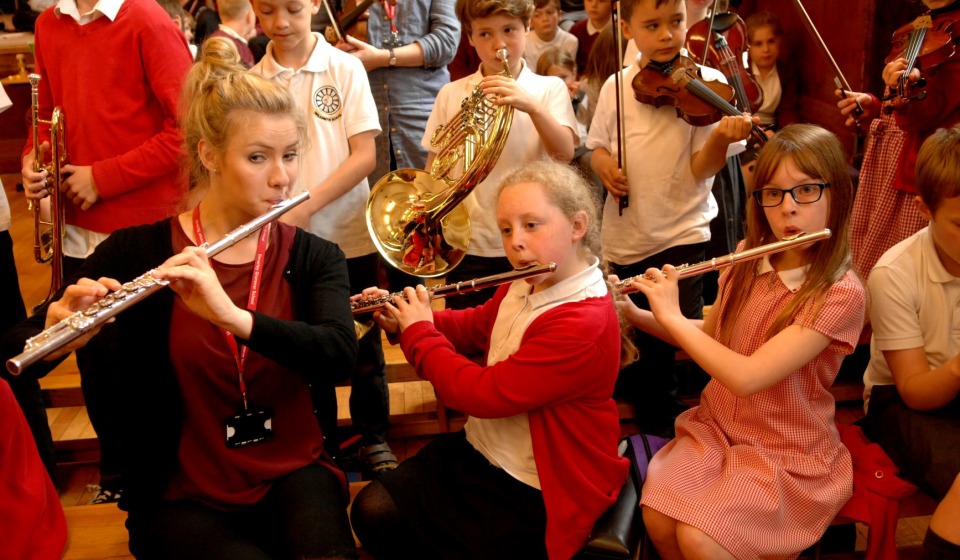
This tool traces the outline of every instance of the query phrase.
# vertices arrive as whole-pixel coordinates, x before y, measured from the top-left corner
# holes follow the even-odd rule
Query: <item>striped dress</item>
[[[829,345],[811,362],[773,386],[746,398],[737,397],[717,381],[710,381],[702,394],[701,404],[676,418],[676,437],[653,458],[642,494],[641,504],[703,531],[740,559],[794,556],[817,541],[853,491],[851,457],[841,443],[834,423],[835,403],[829,390],[844,356],[854,350],[862,322],[865,297],[863,287],[850,271],[829,289],[824,304],[816,318],[803,313],[792,323],[816,330],[832,339]],[[765,331],[794,295],[773,270],[754,276],[744,310],[736,320],[731,349],[748,356],[760,347]],[[724,321],[729,274],[724,273],[720,280],[720,299],[713,311]]]
[[[920,215],[914,202],[915,194],[894,188],[893,184],[904,143],[904,133],[897,125],[893,115],[883,114],[872,121],[851,217],[851,250],[855,268],[865,283],[874,265],[888,249],[915,233],[927,225],[927,221]]]

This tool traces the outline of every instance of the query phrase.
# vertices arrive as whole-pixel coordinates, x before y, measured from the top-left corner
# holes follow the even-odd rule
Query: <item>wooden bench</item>
[[[128,535],[125,525],[127,514],[114,504],[100,504],[98,505],[82,505],[66,507],[64,509],[68,530],[68,541],[63,560],[133,560],[128,547]],[[368,482],[354,482],[349,485],[351,502],[356,495]]]

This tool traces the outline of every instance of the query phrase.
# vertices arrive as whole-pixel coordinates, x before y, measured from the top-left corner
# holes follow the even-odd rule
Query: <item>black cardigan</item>
[[[124,469],[124,493],[119,506],[130,512],[159,502],[176,467],[183,405],[169,355],[169,333],[174,294],[171,290],[163,290],[120,313],[113,324],[106,325],[93,340],[102,339],[100,344],[90,344],[77,352],[82,372],[84,361],[95,367],[126,368],[126,374],[111,376],[122,380],[120,409],[128,452]],[[291,286],[296,321],[284,321],[255,312],[251,339],[239,342],[291,369],[302,372],[309,383],[334,383],[348,378],[356,358],[357,344],[349,302],[349,285],[345,257],[335,244],[297,229],[285,275]],[[147,225],[118,230],[94,250],[73,279],[109,277],[124,283],[163,263],[172,253],[171,219]],[[21,352],[26,339],[42,330],[46,316],[46,306],[7,333],[0,342],[0,354],[5,361]],[[23,373],[36,378],[47,375],[61,360],[36,363]],[[90,347],[114,349],[109,352],[97,352]],[[62,289],[52,300],[62,297]]]

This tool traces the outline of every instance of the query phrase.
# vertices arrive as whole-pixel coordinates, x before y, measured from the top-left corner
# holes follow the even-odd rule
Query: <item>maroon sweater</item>
[[[587,27],[589,19],[585,18],[575,23],[569,31],[572,34],[578,39],[578,48],[576,60],[578,74],[582,74],[585,70],[592,47],[600,33],[590,34]],[[590,101],[595,102],[595,100]]]
[[[42,76],[39,88],[40,117],[48,120],[53,107],[59,105],[65,116],[68,161],[74,165],[91,166],[100,199],[86,211],[71,203],[66,204],[66,223],[98,232],[110,233],[119,228],[154,222],[171,215],[183,193],[179,172],[181,135],[177,126],[177,111],[181,89],[191,61],[184,37],[155,0],[125,0],[114,21],[104,16],[82,27],[68,15],[57,16],[52,8],[43,12],[36,22],[35,37],[36,70]],[[49,126],[40,126],[40,140],[49,140]],[[32,130],[23,153],[31,152],[33,144]]]

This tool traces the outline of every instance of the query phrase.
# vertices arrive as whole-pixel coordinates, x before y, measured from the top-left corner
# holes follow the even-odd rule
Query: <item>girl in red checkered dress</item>
[[[721,273],[718,302],[704,321],[685,319],[679,311],[676,268],[651,269],[633,285],[649,298],[653,312],[639,310],[628,301],[621,303],[631,324],[681,347],[711,376],[699,405],[676,418],[676,437],[651,462],[641,501],[646,528],[664,560],[687,558],[791,558],[817,541],[852,492],[851,457],[840,441],[834,422],[835,404],[829,390],[844,356],[853,350],[862,324],[865,298],[863,287],[851,268],[848,221],[853,193],[842,147],[833,134],[812,125],[790,125],[769,142],[758,159],[756,184],[747,211],[747,231],[741,249],[757,247],[799,233],[831,228],[832,238],[732,266]]]

